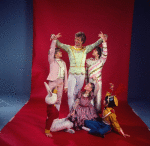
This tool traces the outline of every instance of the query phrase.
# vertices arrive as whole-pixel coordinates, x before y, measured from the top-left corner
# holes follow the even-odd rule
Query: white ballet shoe
[[[86,131],[90,131],[91,129],[83,126],[82,129]]]
[[[65,133],[66,132],[74,134],[76,132],[72,129],[65,129]]]

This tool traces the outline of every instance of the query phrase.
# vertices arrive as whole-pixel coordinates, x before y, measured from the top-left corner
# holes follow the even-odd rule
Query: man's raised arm
[[[70,48],[70,45],[68,45],[61,43],[58,39],[56,42],[57,47],[58,47],[66,51],[67,52],[69,52]]]
[[[88,53],[93,50],[93,49],[101,44],[104,40],[104,34],[101,32],[102,33],[98,34],[98,37],[101,37],[98,41],[90,45],[86,46],[86,53]]]

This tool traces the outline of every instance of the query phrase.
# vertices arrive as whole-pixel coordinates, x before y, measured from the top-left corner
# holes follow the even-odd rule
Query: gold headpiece
[[[115,94],[114,98],[114,102],[117,107],[118,105],[118,100]]]

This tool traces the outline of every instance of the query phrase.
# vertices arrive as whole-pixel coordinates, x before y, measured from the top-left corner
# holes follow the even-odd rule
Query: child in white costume
[[[59,119],[58,118],[58,114],[59,116],[58,112],[59,114],[57,107],[56,109],[55,104],[57,100],[57,88],[56,86],[52,94],[52,92],[51,92],[49,87],[47,83],[45,81],[44,83],[47,90],[48,94],[45,99],[45,101],[47,104],[47,118],[46,122],[45,133],[47,137],[52,137],[52,133],[51,135],[50,131],[52,132],[56,132],[61,130],[65,130],[65,132],[74,133],[76,132],[72,129],[69,129],[73,127],[73,123],[66,119],[67,118]]]

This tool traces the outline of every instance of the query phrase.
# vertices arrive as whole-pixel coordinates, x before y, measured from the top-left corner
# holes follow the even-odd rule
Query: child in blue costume
[[[107,92],[106,95],[104,102],[105,107],[102,114],[102,121],[85,120],[85,126],[87,127],[83,127],[81,128],[89,132],[89,134],[98,135],[104,138],[104,135],[109,132],[113,129],[125,137],[130,137],[130,136],[124,133],[118,122],[116,118],[116,116],[115,112],[114,107],[118,106],[118,100],[116,96],[117,95],[111,95],[111,92]],[[111,88],[113,91],[113,89],[112,85],[113,86],[111,83]]]

